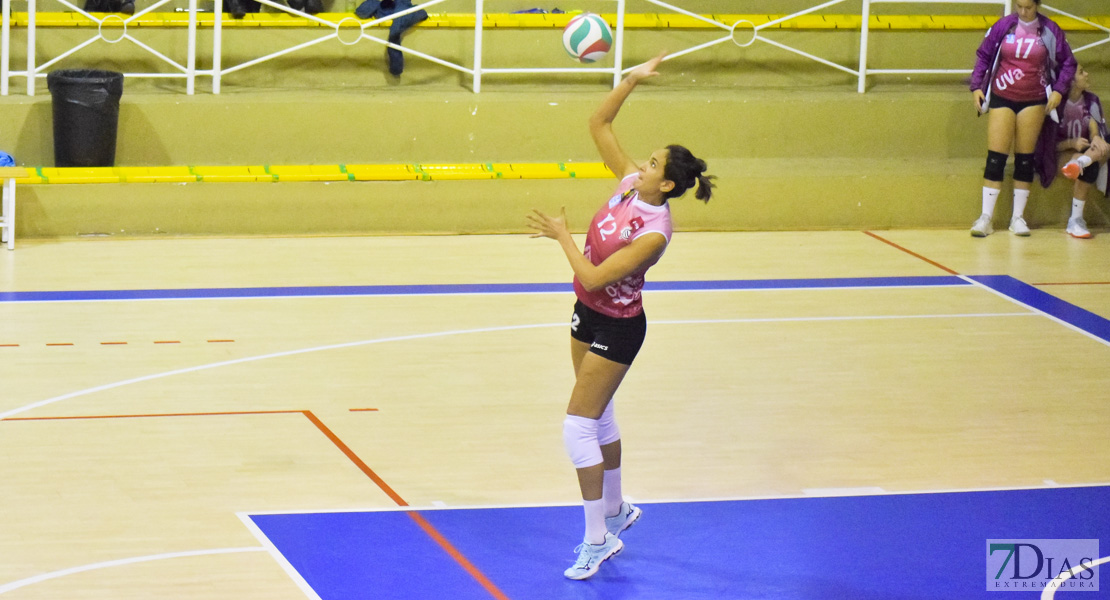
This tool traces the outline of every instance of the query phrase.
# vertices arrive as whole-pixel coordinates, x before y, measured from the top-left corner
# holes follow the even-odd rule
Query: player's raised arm
[[[658,75],[656,69],[666,54],[662,53],[632,71],[609,93],[589,120],[590,131],[600,155],[607,167],[620,179],[637,170],[637,165],[621,148],[612,129],[612,124],[624,102],[641,79]]]

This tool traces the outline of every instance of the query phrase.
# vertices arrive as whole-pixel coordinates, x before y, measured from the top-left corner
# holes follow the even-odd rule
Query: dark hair
[[[716,177],[703,175],[707,168],[705,161],[696,157],[686,148],[680,145],[670,145],[666,147],[669,152],[667,162],[664,168],[664,177],[674,183],[674,187],[663,195],[667,199],[681,197],[690,188],[697,187],[695,197],[707,203],[711,196],[714,185],[710,180]]]

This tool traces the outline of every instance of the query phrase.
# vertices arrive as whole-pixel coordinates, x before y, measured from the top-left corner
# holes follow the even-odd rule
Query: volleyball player
[[[1014,12],[993,24],[977,52],[977,61],[970,83],[976,108],[981,113],[988,112],[988,154],[984,175],[981,214],[971,228],[971,236],[984,237],[993,232],[991,222],[1011,147],[1015,156],[1013,212],[1009,228],[1015,235],[1028,236],[1029,229],[1023,217],[1035,171],[1034,153],[1045,141],[1041,134],[1046,116],[1058,107],[1069,88],[1076,69],[1076,63],[1063,31],[1055,22],[1037,12],[1041,0],[1014,0]],[[1055,152],[1055,147],[1048,142],[1042,151]]]
[[[1083,216],[1086,199],[1092,187],[1100,184],[1102,193],[1106,191],[1106,166],[1110,153],[1110,144],[1106,141],[1107,127],[1101,103],[1097,95],[1090,92],[1089,74],[1080,66],[1077,70],[1072,87],[1062,113],[1061,123],[1056,132],[1057,148],[1061,161],[1067,161],[1061,170],[1065,176],[1075,181],[1073,188],[1072,210],[1065,232],[1076,238],[1091,238]]]
[[[575,564],[563,573],[570,579],[585,579],[595,574],[602,562],[624,549],[619,535],[640,517],[641,509],[623,500],[621,489],[621,444],[612,398],[643,343],[647,325],[640,300],[646,271],[660,259],[672,235],[669,200],[696,188],[695,198],[708,202],[713,184],[705,173],[705,162],[693,156],[685,147],[673,145],[654,151],[640,166],[622,151],[611,126],[624,102],[641,80],[659,75],[655,70],[663,59],[662,54],[630,72],[624,80],[610,92],[589,120],[589,130],[604,163],[621,180],[614,193],[594,216],[587,233],[584,251],[580,253],[567,227],[564,208],[560,216],[550,216],[535,209],[527,219],[535,237],[547,237],[559,242],[572,268],[577,299],[571,321],[571,358],[576,377],[563,426],[564,443],[576,470],[585,510],[585,534]]]

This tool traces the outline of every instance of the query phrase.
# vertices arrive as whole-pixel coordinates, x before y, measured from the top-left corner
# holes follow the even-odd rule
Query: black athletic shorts
[[[609,360],[630,366],[643,344],[646,334],[646,318],[643,312],[632,318],[616,318],[605,315],[591,309],[578,300],[574,307],[571,323],[571,337],[590,345],[589,351]]]
[[[989,108],[993,109],[998,108],[1009,108],[1016,114],[1027,108],[1040,105],[1046,105],[1048,100],[1042,100],[1027,102],[1020,102],[1008,100],[995,93],[991,95],[989,103]]]

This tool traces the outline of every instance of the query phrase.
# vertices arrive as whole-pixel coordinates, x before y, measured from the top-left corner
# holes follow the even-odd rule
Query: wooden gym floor
[[[561,441],[561,419],[572,382],[567,339],[570,270],[554,242],[519,236],[288,238],[26,241],[0,258],[0,595],[14,599],[304,598],[306,593],[238,515],[284,511],[574,504],[578,493]],[[781,233],[678,233],[663,261],[649,273],[647,343],[616,398],[625,444],[625,490],[638,501],[792,497],[1089,485],[1110,483],[1110,233],[1079,241],[1054,230],[1036,230],[1026,240],[1001,232],[979,241],[961,230]]]

